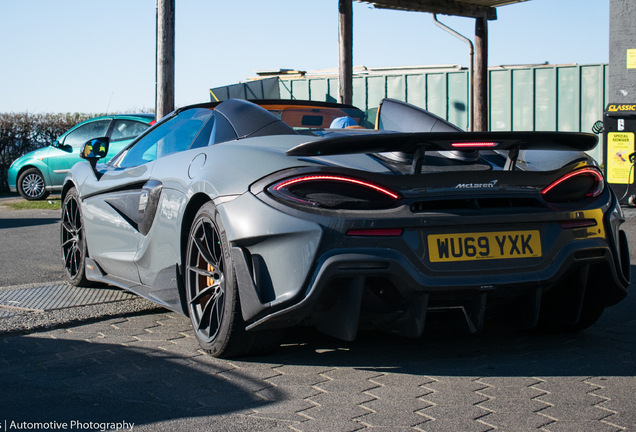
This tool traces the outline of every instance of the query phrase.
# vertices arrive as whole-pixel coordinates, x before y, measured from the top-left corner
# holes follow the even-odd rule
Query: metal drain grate
[[[40,312],[48,310],[63,309],[78,306],[92,305],[134,299],[138,297],[133,294],[120,289],[106,288],[84,288],[61,284],[59,285],[47,285],[39,287],[0,291],[0,318],[5,318],[14,315],[27,312]]]

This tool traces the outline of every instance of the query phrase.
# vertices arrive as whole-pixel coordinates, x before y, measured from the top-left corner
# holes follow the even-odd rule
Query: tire
[[[202,206],[196,215],[190,229],[186,245],[185,287],[188,310],[196,336],[202,349],[215,357],[226,358],[262,354],[278,347],[279,343],[277,335],[267,331],[246,332],[245,323],[242,317],[237,283],[233,267],[229,246],[219,213],[213,203],[209,202]]]
[[[85,238],[85,234],[79,196],[78,192],[75,188],[71,188],[66,195],[62,204],[61,231],[61,247],[65,278],[71,285],[88,287],[94,285],[86,278],[85,271],[85,259],[87,255],[87,248]]]
[[[51,193],[46,190],[46,184],[41,172],[36,168],[31,168],[24,171],[19,177],[17,184],[18,191],[23,198],[30,201],[45,199]]]

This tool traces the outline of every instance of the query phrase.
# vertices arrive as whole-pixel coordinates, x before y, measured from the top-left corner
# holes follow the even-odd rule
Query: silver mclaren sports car
[[[337,338],[353,341],[359,329],[383,331],[410,338],[422,336],[428,312],[458,310],[467,329],[478,332],[486,319],[523,329],[540,328],[552,331],[575,331],[591,326],[607,308],[623,299],[630,281],[629,254],[620,206],[594,160],[585,153],[598,143],[592,134],[547,132],[466,132],[423,109],[396,100],[384,99],[374,120],[353,106],[311,101],[231,100],[179,108],[151,128],[105,164],[98,163],[108,154],[108,137],[90,140],[81,151],[86,162],[76,164],[66,177],[62,194],[61,252],[67,281],[80,286],[104,283],[128,289],[167,308],[189,316],[201,347],[216,357],[233,357],[265,352],[278,346],[282,329],[308,325]]]

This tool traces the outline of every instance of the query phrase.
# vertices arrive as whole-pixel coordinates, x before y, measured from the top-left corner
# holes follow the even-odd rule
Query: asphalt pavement
[[[626,300],[607,310],[598,323],[584,332],[562,335],[538,335],[488,325],[479,335],[466,336],[445,327],[444,321],[433,322],[419,340],[407,340],[372,332],[363,332],[353,343],[338,341],[311,331],[296,331],[287,336],[278,352],[269,356],[227,361],[208,356],[198,348],[188,319],[138,298],[45,311],[22,311],[0,321],[0,430],[115,430],[156,431],[349,431],[368,430],[391,431],[613,431],[636,430],[636,297],[632,291]],[[0,293],[60,285],[62,274],[59,261],[57,211],[13,211],[0,208]],[[636,251],[636,210],[627,209],[626,229],[632,250]]]

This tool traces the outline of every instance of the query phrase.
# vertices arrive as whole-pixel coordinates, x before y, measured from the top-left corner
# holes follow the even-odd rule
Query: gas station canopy
[[[372,4],[375,8],[384,9],[391,9],[408,11],[427,12],[437,14],[453,15],[476,18],[485,18],[489,20],[493,20],[497,19],[496,8],[497,7],[529,0],[383,0],[379,1],[359,0],[355,1]]]

